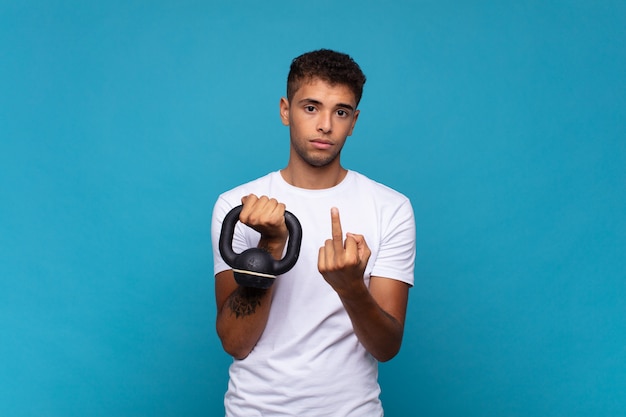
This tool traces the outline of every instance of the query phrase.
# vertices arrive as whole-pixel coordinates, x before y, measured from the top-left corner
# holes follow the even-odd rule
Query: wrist
[[[273,258],[278,259],[282,258],[284,248],[286,244],[286,239],[276,238],[268,238],[262,236],[258,243],[257,247],[269,253]]]
[[[365,298],[369,295],[369,290],[362,279],[354,280],[352,285],[342,288],[335,288],[335,290],[343,302],[356,302]]]

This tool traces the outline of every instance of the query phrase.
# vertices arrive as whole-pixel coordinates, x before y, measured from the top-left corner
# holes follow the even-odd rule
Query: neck
[[[309,165],[298,167],[290,161],[286,168],[280,171],[284,180],[291,185],[299,188],[310,189],[324,189],[331,188],[339,184],[346,176],[348,171],[338,163],[322,167],[317,167]]]

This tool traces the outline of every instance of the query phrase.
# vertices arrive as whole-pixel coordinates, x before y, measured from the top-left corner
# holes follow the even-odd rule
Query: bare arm
[[[363,284],[363,289],[340,297],[352,322],[355,333],[362,344],[376,359],[382,362],[390,360],[399,352],[402,341],[408,296],[408,284],[392,279],[376,277],[371,277],[369,292]]]
[[[318,268],[326,280],[338,294],[350,318],[356,335],[367,351],[380,361],[388,361],[398,353],[402,341],[408,296],[408,284],[395,280],[379,277],[371,277],[369,290],[364,284],[363,275],[371,252],[362,235],[348,234],[344,243],[338,210],[334,208],[331,211],[332,236],[319,251]]]
[[[217,331],[225,351],[237,359],[243,359],[251,352],[261,336],[265,328],[270,310],[273,291],[273,287],[266,289],[248,288],[239,286],[235,280],[232,270],[226,270],[216,274],[215,290],[217,309],[217,319],[216,323]],[[240,221],[260,232],[261,236],[258,247],[265,249],[276,259],[281,258],[288,234],[284,220],[284,214],[285,206],[272,199],[251,195],[241,199],[244,206],[240,215]]]
[[[216,326],[218,335],[226,352],[237,359],[244,359],[255,346],[265,328],[271,304],[272,288],[262,289],[241,287],[236,283],[232,270],[221,271],[216,276],[215,288],[216,300],[218,309]]]

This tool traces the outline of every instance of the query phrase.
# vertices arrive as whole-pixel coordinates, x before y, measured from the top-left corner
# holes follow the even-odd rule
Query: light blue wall
[[[359,124],[344,153],[344,163],[409,195],[415,207],[418,233],[418,262],[402,351],[392,362],[381,365],[383,396],[388,416],[626,416],[626,3],[618,1],[419,1],[378,2],[92,1],[0,2],[0,413],[4,416],[221,416],[228,362],[213,331],[215,314],[209,232],[212,205],[219,192],[286,164],[288,133],[277,117],[290,59],[305,51],[326,46],[353,54],[368,76]]]

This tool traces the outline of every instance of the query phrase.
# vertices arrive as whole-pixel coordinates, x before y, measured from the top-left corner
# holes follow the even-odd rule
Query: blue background
[[[400,355],[380,367],[383,398],[388,416],[626,416],[626,3],[619,1],[430,1],[362,2],[125,1],[1,1],[0,5],[0,413],[4,416],[221,416],[229,360],[216,337],[209,216],[218,193],[287,164],[288,132],[277,117],[290,59],[306,51],[326,46],[349,53],[359,62],[368,77],[358,125],[344,152],[343,163],[397,189],[412,198],[417,219],[418,249],[415,287],[411,290],[405,339]]]

